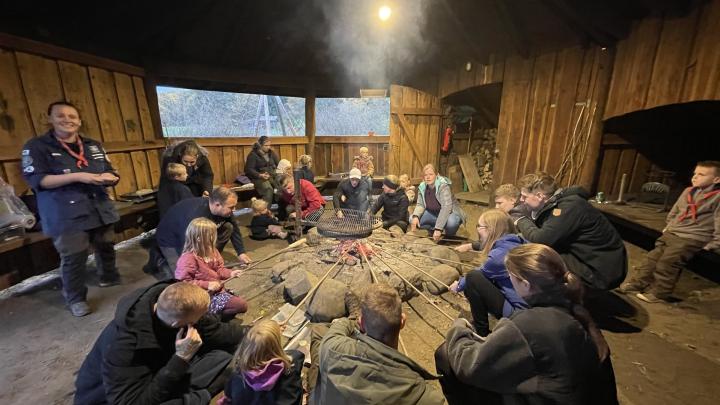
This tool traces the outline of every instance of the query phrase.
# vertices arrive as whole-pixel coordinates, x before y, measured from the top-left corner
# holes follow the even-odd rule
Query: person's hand
[[[458,290],[459,282],[460,281],[456,280],[449,286],[449,290],[454,293],[458,293]]]
[[[180,330],[177,335],[175,343],[176,355],[188,363],[201,347],[203,343],[199,333],[192,325],[188,325],[187,327]]]
[[[102,182],[102,185],[115,185],[119,181],[119,177],[112,173],[107,172],[99,174],[99,178]]]
[[[270,174],[268,173],[260,173],[260,177],[266,180],[270,178]]]
[[[216,292],[221,290],[222,288],[222,284],[216,281],[210,281],[208,284],[208,291],[212,292]]]
[[[339,218],[344,218],[344,215],[342,211],[340,210],[339,209],[336,213],[336,217]]]
[[[340,198],[341,202],[346,202],[347,200],[347,199],[345,195],[342,195]]]
[[[523,217],[531,218],[531,211],[529,207],[525,204],[521,203],[512,208],[508,213],[508,214],[512,219],[516,225],[519,219]]]
[[[252,259],[245,253],[241,253],[243,254],[238,255],[238,259],[239,259],[241,263],[248,264],[252,262]]]
[[[234,270],[232,271],[231,272],[231,278],[235,278],[241,276],[244,272],[244,270]]]
[[[202,196],[205,197],[209,197],[209,195],[210,195],[208,191],[206,190],[207,191],[203,191]]]
[[[454,248],[455,251],[460,252],[470,252],[468,251],[472,250],[472,243],[465,243],[467,244],[462,244]]]
[[[433,240],[437,241],[441,239],[442,235],[442,231],[438,230],[434,230],[433,234],[432,236]]]
[[[416,229],[419,225],[419,218],[417,217],[413,217],[410,224],[410,232],[412,232],[416,230]]]

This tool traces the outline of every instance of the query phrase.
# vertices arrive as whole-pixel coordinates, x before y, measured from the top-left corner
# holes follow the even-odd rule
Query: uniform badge
[[[22,158],[22,166],[25,167],[29,166],[33,163],[33,159],[32,157],[28,155],[24,155]]]
[[[552,215],[558,217],[561,215],[561,209],[559,208],[557,208],[552,211]]]
[[[99,153],[100,151],[100,149],[95,145],[90,145],[89,148],[89,152],[92,153]]]
[[[26,173],[33,173],[35,169],[33,168],[35,167],[31,166],[32,165],[24,167],[23,172]]]
[[[30,151],[28,149],[24,149],[23,151],[22,149],[22,156],[28,156],[30,155]]]

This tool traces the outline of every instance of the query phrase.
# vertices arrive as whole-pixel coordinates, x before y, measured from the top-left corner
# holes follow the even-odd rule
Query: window
[[[263,135],[278,136],[305,136],[305,98],[196,90],[157,86],[157,92],[163,136],[168,137],[254,137]]]
[[[366,135],[370,130],[377,135],[389,135],[390,111],[390,98],[386,97],[374,98],[316,98],[316,132],[317,136],[329,135]]]

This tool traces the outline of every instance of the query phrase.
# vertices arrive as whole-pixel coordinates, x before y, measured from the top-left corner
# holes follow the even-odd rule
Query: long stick
[[[387,263],[385,261],[381,256],[377,256],[392,272],[400,278],[408,285],[412,288],[422,297],[436,309],[451,321],[455,321],[455,318],[449,315],[435,304],[431,299],[426,296],[416,287],[397,271],[393,268]]]
[[[401,237],[408,237],[420,239],[428,239],[435,240],[431,237],[433,236],[428,236],[416,235],[408,233],[404,233]],[[440,241],[455,242],[465,242],[461,240],[453,238],[442,238],[438,240]],[[391,236],[391,240],[394,239],[400,239],[393,236],[392,237],[392,233],[385,229],[381,227],[377,229],[380,230],[385,231],[387,235]],[[373,237],[377,238],[379,237],[375,236]]]
[[[306,242],[306,238],[302,238],[293,243],[288,246],[265,257],[253,263],[248,267],[244,269],[242,274],[246,273],[261,263],[266,261],[282,253],[294,248],[298,247]],[[238,277],[232,277],[228,279],[221,282],[221,285],[223,285],[229,281]]]
[[[295,308],[287,318],[282,324],[283,325],[287,323],[293,316],[302,305],[312,296],[322,283],[329,275],[335,267],[345,260],[347,250],[341,254],[337,262],[332,266],[330,268],[319,281],[308,293]]]
[[[429,258],[436,260],[442,261],[455,264],[473,268],[478,267],[475,265],[469,264],[442,258],[435,257],[418,253],[413,253],[414,256],[417,256]],[[402,252],[401,251],[397,249],[387,248],[389,250],[394,250],[398,252]]]
[[[442,281],[438,279],[431,274],[421,269],[412,263],[398,256],[393,257],[393,258],[401,261],[414,268],[422,273],[427,276],[431,278],[435,281],[439,283],[443,286],[450,290],[450,287]]]

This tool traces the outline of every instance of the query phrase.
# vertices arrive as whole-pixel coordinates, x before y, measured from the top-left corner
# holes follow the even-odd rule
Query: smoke
[[[327,45],[332,64],[339,65],[345,73],[346,84],[355,90],[362,87],[387,88],[392,81],[397,82],[424,63],[432,52],[430,40],[426,42],[424,32],[426,27],[429,5],[435,0],[343,0],[337,1],[315,0],[317,6],[321,8],[326,19],[329,29],[324,39]],[[389,20],[385,22],[379,21],[378,10],[383,5],[387,5],[393,10]]]

